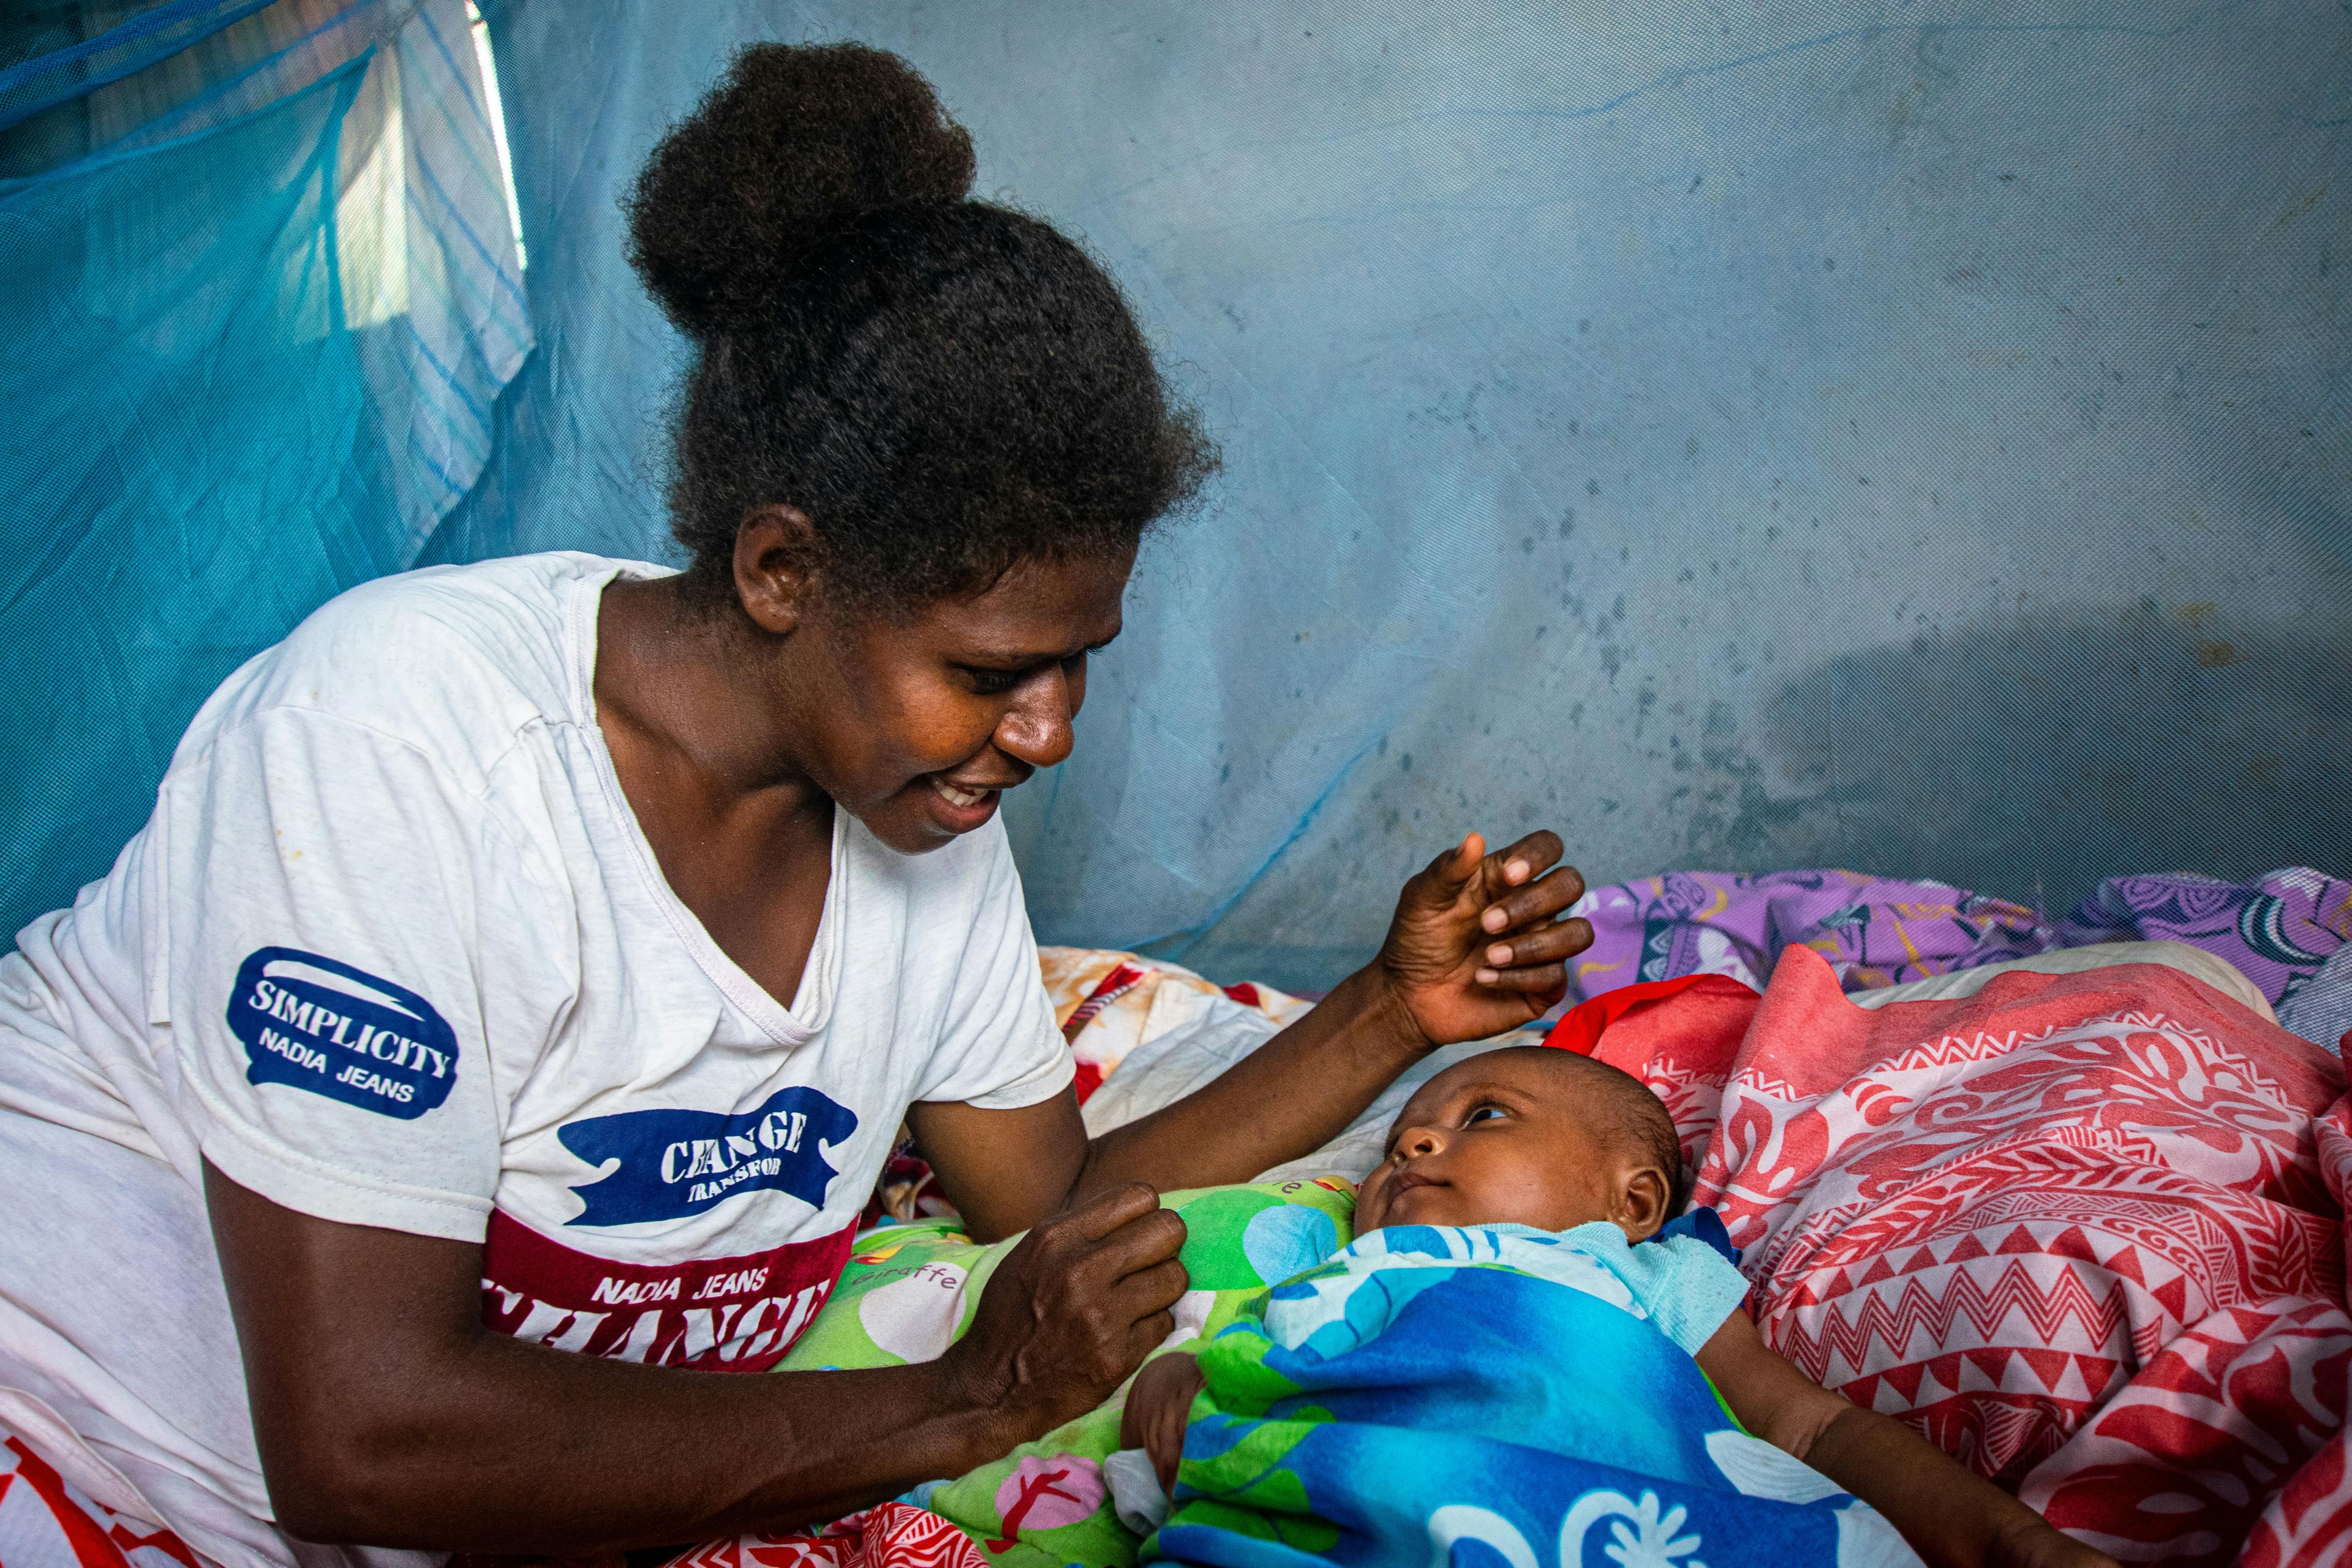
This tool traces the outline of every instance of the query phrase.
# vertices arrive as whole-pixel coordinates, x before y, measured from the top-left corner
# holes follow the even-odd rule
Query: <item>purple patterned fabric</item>
[[[1696,973],[1723,973],[1761,988],[1779,952],[1791,942],[1814,949],[1830,962],[1849,991],[1882,986],[2063,947],[2135,940],[2177,940],[2215,952],[2241,969],[2275,1004],[2287,1000],[2352,936],[2352,881],[2301,868],[2273,871],[2252,884],[2231,884],[2187,873],[2109,878],[2062,921],[2027,906],[1937,883],[1902,881],[1835,869],[1765,873],[1675,872],[1595,889],[1575,910],[1595,926],[1596,942],[1574,964],[1578,994],[1589,996],[1623,985]]]
[[[2068,917],[2061,929],[2064,945],[2129,940],[2176,940],[2226,957],[2277,1005],[2291,999],[2352,935],[2352,882],[2302,867],[2273,871],[2252,885],[2234,885],[2189,874],[2127,876],[2108,879]]]

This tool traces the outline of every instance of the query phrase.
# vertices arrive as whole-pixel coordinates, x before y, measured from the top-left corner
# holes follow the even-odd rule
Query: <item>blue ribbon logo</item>
[[[770,1189],[784,1191],[822,1210],[836,1171],[824,1157],[824,1148],[838,1148],[856,1131],[857,1116],[814,1089],[800,1086],[781,1089],[754,1110],[736,1115],[686,1110],[649,1110],[595,1117],[567,1124],[557,1134],[565,1149],[593,1166],[614,1166],[595,1181],[572,1187],[585,1205],[569,1226],[616,1226],[692,1215],[741,1194]]]

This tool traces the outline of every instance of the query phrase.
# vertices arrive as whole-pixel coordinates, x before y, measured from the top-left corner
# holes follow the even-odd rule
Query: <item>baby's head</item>
[[[1410,1099],[1391,1131],[1387,1157],[1360,1185],[1355,1219],[1358,1234],[1391,1225],[1470,1226],[1511,1222],[1559,1231],[1591,1221],[1613,1221],[1635,1242],[1653,1235],[1679,1210],[1685,1196],[1675,1130],[1662,1103],[1640,1081],[1616,1068],[1566,1050],[1534,1047],[1491,1051],[1460,1062],[1432,1078]]]

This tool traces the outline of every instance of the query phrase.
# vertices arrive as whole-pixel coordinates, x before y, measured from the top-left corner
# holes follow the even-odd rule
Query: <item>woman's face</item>
[[[999,795],[1067,757],[1073,748],[1073,721],[1085,698],[1087,657],[1118,636],[1132,548],[1114,557],[1019,563],[986,591],[893,615],[819,615],[795,633],[793,660],[810,777],[885,843],[900,853],[920,854],[983,826],[996,811]]]

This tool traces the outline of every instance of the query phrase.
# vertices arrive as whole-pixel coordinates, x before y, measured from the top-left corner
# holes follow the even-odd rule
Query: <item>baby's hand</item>
[[[1163,1491],[1171,1498],[1192,1403],[1206,1383],[1192,1354],[1177,1352],[1150,1360],[1138,1373],[1130,1388],[1122,1416],[1119,1443],[1122,1448],[1142,1447],[1149,1456]]]

